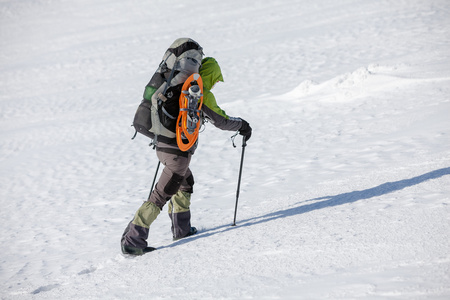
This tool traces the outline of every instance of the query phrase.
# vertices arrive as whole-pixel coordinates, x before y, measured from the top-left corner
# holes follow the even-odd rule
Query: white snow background
[[[2,299],[450,299],[450,2],[442,0],[376,0],[260,1],[216,0],[182,1],[58,0],[0,0],[0,221],[0,294]],[[229,133],[207,124],[191,164],[196,182],[192,203],[192,224],[199,229],[199,234],[173,243],[166,208],[152,226],[148,243],[159,250],[133,259],[120,254],[120,237],[129,220],[148,195],[157,164],[155,153],[147,144],[151,141],[141,134],[132,142],[133,130],[130,126],[144,89],[168,46],[178,37],[191,37],[202,45],[207,56],[216,57],[226,79],[213,90],[220,105],[230,115],[248,119],[254,130],[245,152],[236,226],[232,227],[241,152],[241,138],[236,138],[237,148],[232,147]]]

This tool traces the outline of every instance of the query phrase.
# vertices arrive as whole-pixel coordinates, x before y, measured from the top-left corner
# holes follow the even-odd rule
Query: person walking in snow
[[[196,228],[191,226],[190,199],[193,192],[194,178],[189,166],[191,159],[196,147],[184,152],[179,149],[176,142],[172,143],[165,143],[158,141],[156,152],[159,161],[165,166],[155,187],[148,199],[137,211],[133,219],[128,225],[122,236],[121,243],[121,249],[124,254],[141,255],[155,249],[146,245],[150,227],[155,220],[166,203],[169,202],[169,215],[172,221],[173,240],[177,240],[197,233]],[[252,129],[247,121],[241,118],[230,117],[219,107],[211,90],[217,82],[224,82],[220,66],[213,57],[205,57],[202,61],[199,73],[203,81],[203,98],[202,115],[218,128],[222,130],[237,131],[247,140],[251,137]]]

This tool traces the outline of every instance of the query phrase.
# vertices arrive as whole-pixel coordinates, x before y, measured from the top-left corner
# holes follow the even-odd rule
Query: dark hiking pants
[[[147,240],[150,226],[159,214],[165,204],[169,201],[169,215],[172,221],[172,231],[174,238],[180,238],[186,236],[190,230],[190,196],[193,191],[194,180],[189,165],[191,158],[191,154],[187,153],[179,153],[175,152],[169,153],[165,151],[157,149],[157,155],[164,168],[158,181],[148,200],[142,204],[136,213],[134,218],[126,228],[121,240],[121,244],[138,248],[143,248],[147,247]]]

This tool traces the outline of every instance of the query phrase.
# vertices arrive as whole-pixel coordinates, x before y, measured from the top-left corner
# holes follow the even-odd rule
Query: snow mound
[[[295,98],[316,97],[318,100],[336,102],[346,102],[369,96],[375,92],[385,89],[389,86],[406,84],[411,82],[411,80],[397,76],[398,66],[381,66],[375,64],[359,68],[352,72],[342,74],[322,83],[317,83],[311,80],[306,80],[290,92],[283,95],[289,98]]]

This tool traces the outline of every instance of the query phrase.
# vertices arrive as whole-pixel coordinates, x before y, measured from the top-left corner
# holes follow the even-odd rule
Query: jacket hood
[[[219,65],[215,59],[211,57],[207,57],[202,60],[202,65],[199,71],[199,73],[201,76],[203,81],[203,85],[204,89],[209,90],[213,87],[216,82],[219,81],[224,82],[221,70]]]

